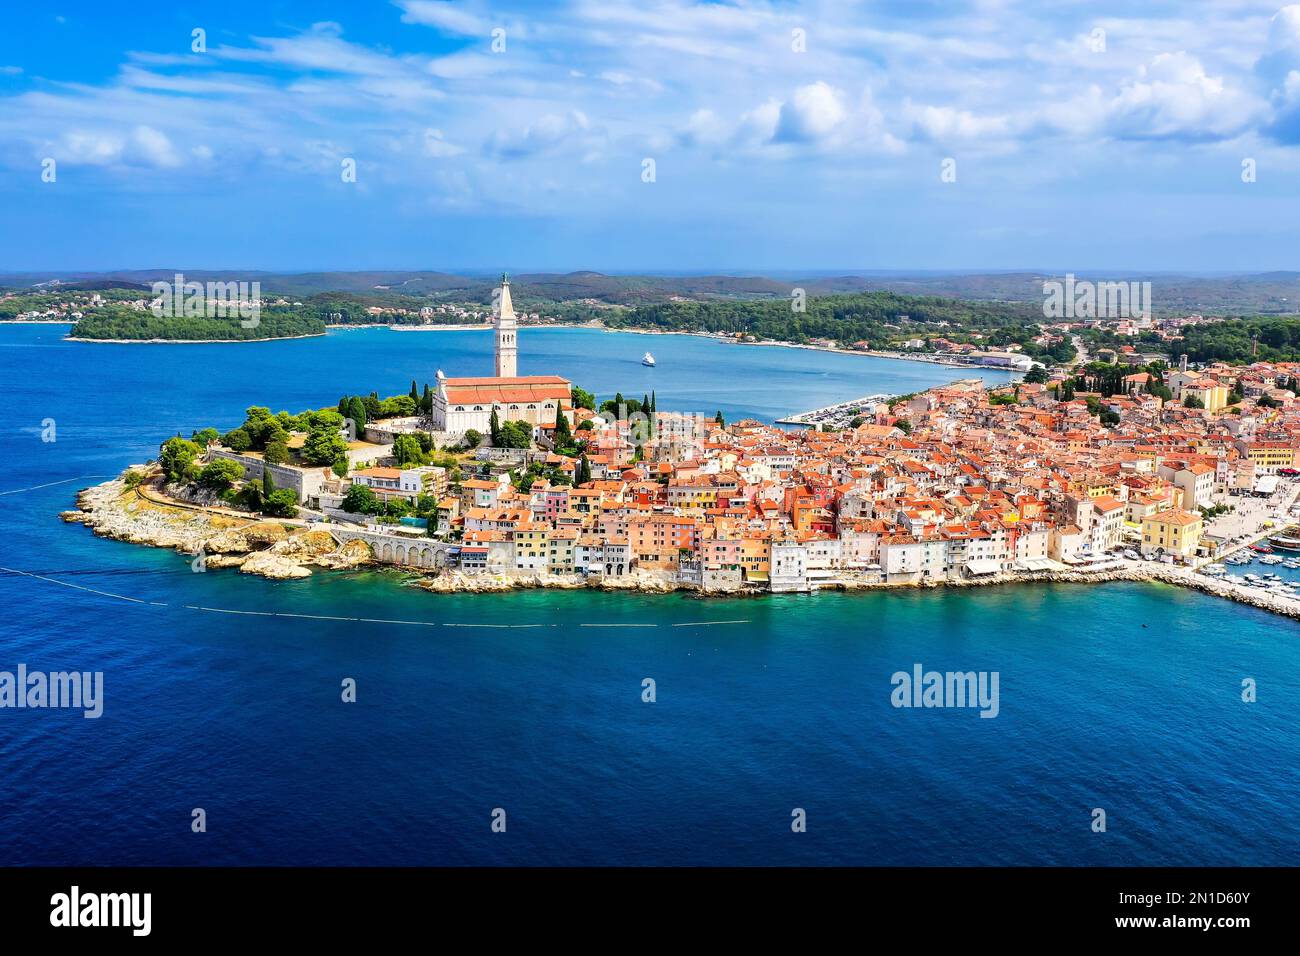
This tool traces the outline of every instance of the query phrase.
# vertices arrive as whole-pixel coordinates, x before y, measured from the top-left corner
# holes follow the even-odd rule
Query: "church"
[[[508,276],[503,276],[499,297],[499,304],[493,319],[495,342],[494,376],[487,377],[449,378],[439,369],[432,413],[434,430],[458,435],[472,429],[484,434],[489,434],[491,413],[496,410],[499,423],[521,421],[547,429],[554,427],[558,415],[565,414],[573,425],[573,411],[570,381],[558,376],[517,376],[517,323],[511,300]]]

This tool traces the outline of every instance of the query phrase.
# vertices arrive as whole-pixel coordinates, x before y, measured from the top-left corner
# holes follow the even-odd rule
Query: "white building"
[[[488,435],[492,412],[496,410],[498,422],[521,421],[545,429],[553,427],[559,415],[565,414],[573,426],[573,414],[570,381],[558,376],[517,376],[517,329],[510,297],[508,278],[503,277],[498,310],[493,324],[495,332],[495,376],[451,379],[438,370],[432,413],[434,430],[450,434],[462,434],[471,429]]]

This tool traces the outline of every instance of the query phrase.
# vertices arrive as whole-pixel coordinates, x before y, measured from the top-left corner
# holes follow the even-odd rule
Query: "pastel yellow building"
[[[1203,531],[1203,521],[1200,515],[1179,509],[1172,509],[1144,517],[1142,524],[1142,535],[1141,550],[1144,555],[1171,555],[1185,560],[1194,554]]]
[[[1227,386],[1214,380],[1202,380],[1204,381],[1186,385],[1182,390],[1182,398],[1192,397],[1199,399],[1205,409],[1211,412],[1216,412],[1227,406],[1229,393]]]
[[[1273,472],[1280,468],[1295,468],[1296,450],[1292,443],[1280,441],[1262,441],[1238,441],[1237,446],[1254,465],[1258,471]]]

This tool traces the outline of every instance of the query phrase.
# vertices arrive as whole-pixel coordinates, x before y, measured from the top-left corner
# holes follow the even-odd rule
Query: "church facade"
[[[486,435],[490,430],[491,413],[495,410],[499,422],[522,421],[537,427],[552,428],[560,414],[566,415],[572,425],[573,411],[570,381],[558,376],[517,376],[517,324],[511,301],[508,277],[503,276],[498,305],[493,321],[495,341],[494,356],[495,375],[488,377],[448,378],[439,369],[433,407],[433,427],[438,431],[460,435],[471,429]]]

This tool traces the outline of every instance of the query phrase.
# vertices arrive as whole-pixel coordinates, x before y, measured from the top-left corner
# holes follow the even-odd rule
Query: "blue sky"
[[[765,271],[785,270],[972,269],[1251,271],[1300,268],[1300,6],[1250,0],[879,2],[694,2],[679,0],[257,2],[66,4],[8,5],[0,37],[0,270],[148,268]],[[44,160],[55,160],[55,182],[42,182]],[[192,51],[194,29],[205,30],[205,50]],[[344,161],[355,160],[356,182],[342,179]],[[1249,159],[1257,181],[1241,181]],[[940,176],[950,158],[956,181]]]

